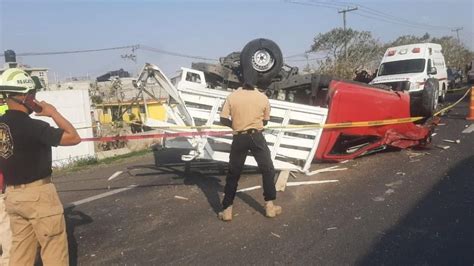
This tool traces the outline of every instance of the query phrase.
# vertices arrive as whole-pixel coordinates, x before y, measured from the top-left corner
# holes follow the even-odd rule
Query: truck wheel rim
[[[275,62],[274,58],[271,55],[267,50],[263,49],[259,50],[257,50],[252,57],[252,66],[256,71],[263,72],[270,70],[273,66]]]

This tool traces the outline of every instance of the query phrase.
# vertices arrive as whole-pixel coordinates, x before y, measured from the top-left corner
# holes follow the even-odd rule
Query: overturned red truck
[[[316,154],[316,158],[322,160],[341,160],[350,159],[373,152],[379,151],[387,147],[404,148],[424,145],[429,142],[433,125],[432,121],[416,124],[412,122],[399,123],[386,125],[376,125],[375,121],[410,118],[410,97],[408,93],[382,89],[365,84],[340,80],[332,80],[329,85],[328,100],[329,113],[326,123],[331,124],[368,121],[366,126],[324,129]]]
[[[262,84],[261,88],[265,88],[267,96],[271,98],[312,105],[327,107],[329,111],[326,124],[378,121],[382,120],[403,119],[420,115],[417,111],[417,102],[413,101],[407,91],[401,90],[394,90],[387,86],[374,86],[363,83],[339,79],[326,75],[321,75],[313,73],[301,74],[297,67],[291,67],[283,63],[283,59],[278,51],[274,51],[274,45],[268,45],[269,40],[263,39],[255,39],[252,50],[245,50],[232,53],[226,57],[220,59],[220,64],[198,63],[193,63],[192,68],[204,72],[209,87],[216,88],[237,88],[239,84],[239,73],[245,70],[252,71],[262,79]],[[430,142],[431,132],[435,123],[433,119],[421,119],[415,123],[411,121],[386,125],[376,125],[368,122],[366,126],[325,128],[322,135],[316,154],[315,159],[337,161],[350,159],[392,147],[401,149],[405,148],[425,145]],[[241,55],[252,57],[251,63],[247,65],[240,65],[240,59]],[[428,83],[425,90],[431,90]]]

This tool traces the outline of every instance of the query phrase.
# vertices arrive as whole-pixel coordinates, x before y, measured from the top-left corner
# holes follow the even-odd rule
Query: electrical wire
[[[326,59],[326,57],[322,57],[320,58],[316,58],[300,59],[289,59],[285,61],[292,62],[299,62],[312,61],[316,61],[324,59]]]
[[[284,57],[284,59],[287,59],[299,57],[303,57],[307,56],[307,53],[298,53],[300,54],[296,54]]]
[[[403,22],[408,24],[421,26],[424,27],[436,29],[450,30],[454,27],[445,26],[431,25],[417,22],[413,21],[400,17],[395,16],[367,6],[361,4],[357,4],[358,8],[359,7],[362,12],[368,13],[381,17],[386,18],[390,18],[396,21]],[[335,3],[348,4],[353,4],[355,3],[340,1],[335,1]]]
[[[160,49],[140,44],[135,44],[137,45],[132,45],[116,47],[95,49],[78,50],[64,51],[40,52],[28,52],[15,54],[18,56],[32,56],[53,55],[76,54],[85,53],[106,51],[113,50],[117,50],[132,49],[132,53],[140,49],[146,51],[174,56],[178,57],[194,59],[209,61],[218,61],[218,59],[210,58],[199,56],[191,55],[170,51]],[[4,57],[4,54],[0,54],[0,57]]]
[[[140,45],[140,49],[147,51],[158,53],[165,54],[173,56],[185,58],[202,60],[209,61],[218,61],[218,59],[202,57],[202,56],[189,55],[175,52],[163,50],[161,49],[150,47],[151,46]]]
[[[130,49],[134,50],[139,48],[141,46],[139,45],[130,45],[128,46],[124,46],[107,48],[95,49],[79,50],[65,51],[45,52],[28,52],[15,54],[18,56],[32,56],[51,55],[74,54],[83,53],[96,52],[112,50],[117,50]],[[0,54],[0,57],[4,57],[4,54]]]
[[[312,0],[309,2],[303,2],[292,0],[288,0],[289,3],[302,5],[309,6],[315,6],[322,7],[339,10],[340,8],[344,8],[347,5],[354,5],[358,7],[359,12],[355,12],[352,14],[359,16],[367,18],[378,21],[395,24],[407,27],[411,27],[428,30],[440,30],[447,31],[452,29],[454,27],[444,26],[438,26],[425,24],[412,21],[402,18],[391,15],[383,12],[360,4],[356,4],[351,2],[345,2],[341,1],[327,2]]]

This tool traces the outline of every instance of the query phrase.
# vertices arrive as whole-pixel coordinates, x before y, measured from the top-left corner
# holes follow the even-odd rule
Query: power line
[[[135,50],[139,48],[140,45],[128,45],[130,46],[125,46],[106,48],[96,49],[78,50],[64,51],[44,52],[28,52],[15,54],[18,56],[31,56],[52,55],[73,54],[83,53],[96,52],[112,50],[116,50],[129,49]],[[1,54],[0,57],[4,57],[4,54]]]
[[[458,27],[454,29],[452,29],[452,33],[453,32],[455,31],[457,35],[457,39],[459,44],[460,42],[459,31],[464,29],[462,28],[464,27]]]
[[[300,59],[290,59],[285,61],[292,62],[297,62],[312,61],[317,61],[319,60],[326,59],[326,57],[319,57],[321,58],[316,58]]]
[[[285,2],[287,2],[293,4],[295,4],[307,6],[319,6],[328,8],[338,10],[338,7],[337,7],[330,3],[321,2],[320,4],[316,4],[305,2],[300,2],[292,0],[289,0]]]
[[[358,8],[357,7],[353,7],[351,8],[346,8],[338,11],[338,13],[342,13],[343,15],[343,21],[344,39],[344,50],[346,61],[348,56],[347,51],[347,40],[346,23],[346,13],[358,10]]]
[[[422,27],[414,25],[410,25],[402,22],[397,22],[393,21],[378,17],[376,17],[369,15],[365,14],[355,13],[355,15],[366,18],[379,21],[385,22],[397,25],[408,27],[421,29],[426,30],[435,30],[433,29],[427,29],[426,27]],[[440,30],[439,28],[438,30]],[[444,32],[444,29],[443,30]]]
[[[355,5],[360,8],[360,12],[365,14],[355,13],[356,15],[378,21],[381,21],[393,24],[395,24],[407,27],[412,27],[427,30],[441,30],[446,31],[452,29],[452,27],[444,26],[437,26],[419,23],[385,13],[381,11],[358,4],[355,4],[351,2],[338,1],[329,3],[315,0],[308,2],[302,2],[290,0],[289,3],[302,5],[309,6],[315,6],[328,8],[333,9],[339,9],[343,7],[347,4]]]
[[[200,56],[190,55],[177,52],[169,51],[156,48],[139,44],[135,44],[137,45],[132,45],[116,47],[95,49],[76,50],[64,51],[39,52],[27,52],[15,54],[18,56],[31,56],[54,55],[75,54],[105,51],[114,50],[132,49],[132,53],[139,49],[147,51],[179,57],[209,61],[218,61],[218,59],[204,57]],[[4,54],[0,54],[0,57],[4,57]],[[131,55],[126,55],[129,56]]]
[[[165,54],[173,56],[185,58],[202,60],[209,61],[218,61],[218,59],[212,58],[208,58],[200,56],[190,55],[176,52],[168,51],[160,49],[147,46],[143,45],[140,45],[140,49],[147,51],[158,53]]]
[[[381,18],[385,21],[389,21],[389,22],[398,24],[403,23],[407,25],[408,26],[415,26],[422,27],[426,29],[437,30],[435,29],[442,30],[448,30],[452,28],[452,27],[447,26],[443,26],[431,25],[417,22],[409,20],[404,18],[398,17],[388,13],[372,8],[366,6],[361,4],[357,4],[357,5],[360,9],[361,12],[364,12],[369,14],[374,15],[379,19]],[[335,1],[332,3],[336,5],[340,5],[347,4],[354,5],[354,3],[353,2],[343,1]],[[318,2],[319,1],[313,0],[314,1]]]
[[[358,4],[359,8],[360,7],[362,12],[364,12],[375,15],[379,17],[386,18],[384,19],[390,18],[395,21],[398,22],[403,22],[407,24],[420,26],[423,27],[434,29],[439,29],[448,30],[452,27],[444,26],[430,25],[413,21],[403,18],[395,16],[391,14],[386,13],[379,10],[374,9],[361,4]],[[348,4],[352,2],[336,1],[337,2],[343,4],[341,3],[346,3]]]

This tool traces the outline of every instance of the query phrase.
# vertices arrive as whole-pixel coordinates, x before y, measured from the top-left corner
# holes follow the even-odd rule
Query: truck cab
[[[371,81],[371,85],[384,85],[395,91],[405,91],[410,94],[414,115],[427,114],[432,114],[438,103],[444,101],[448,89],[447,78],[447,69],[441,45],[433,43],[420,43],[416,44],[406,45],[388,48],[385,53],[377,72],[377,77]],[[422,102],[427,100],[422,97],[428,97],[432,99],[429,107],[425,103],[423,107]],[[430,88],[430,92],[435,95],[426,95],[425,89],[429,85],[435,88]],[[422,110],[429,108],[433,110]]]

